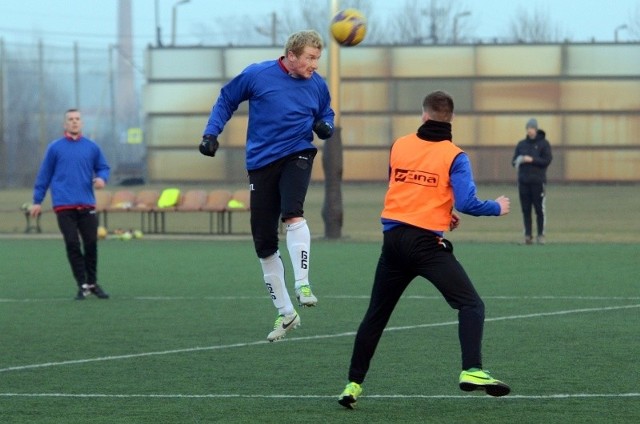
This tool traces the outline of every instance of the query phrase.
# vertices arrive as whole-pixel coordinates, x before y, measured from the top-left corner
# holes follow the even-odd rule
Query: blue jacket
[[[324,80],[316,73],[309,79],[291,77],[282,66],[279,60],[270,60],[249,66],[225,85],[212,109],[204,134],[218,136],[241,102],[249,100],[249,117],[246,138],[246,170],[254,170],[265,166],[279,159],[301,151],[311,149],[316,150],[313,141],[314,136],[312,130],[314,122],[323,120],[333,126],[334,113],[330,106],[331,100],[328,88]]]
[[[95,198],[93,188],[93,180],[96,176],[107,182],[110,174],[110,168],[99,146],[89,139],[82,136],[76,140],[65,137],[52,141],[47,147],[44,158],[39,170],[34,187],[33,204],[41,204],[46,195],[47,189],[51,190],[52,203],[53,209],[78,206],[95,206]]]

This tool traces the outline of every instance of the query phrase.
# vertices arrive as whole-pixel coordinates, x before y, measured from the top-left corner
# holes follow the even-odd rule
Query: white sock
[[[308,277],[310,254],[310,232],[306,220],[303,220],[286,226],[287,231],[286,236],[287,247],[291,258],[294,274],[296,289],[303,285],[309,285]]]
[[[265,258],[260,258],[264,281],[274,305],[278,310],[280,315],[288,315],[294,313],[294,308],[286,288],[285,282],[284,267],[278,250],[275,254]]]

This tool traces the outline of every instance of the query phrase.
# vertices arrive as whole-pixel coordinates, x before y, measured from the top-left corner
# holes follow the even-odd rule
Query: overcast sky
[[[100,47],[116,43],[118,0],[0,0],[0,37],[8,44],[32,43],[40,38],[51,44],[67,44],[76,41],[82,46]],[[616,28],[629,22],[629,17],[640,12],[640,0],[549,0],[458,0],[472,14],[465,18],[465,24],[474,26],[473,35],[478,38],[488,39],[507,35],[509,26],[520,9],[540,10],[548,14],[553,23],[574,41],[613,41]],[[206,27],[212,28],[214,32],[226,30],[218,25],[221,18],[233,23],[227,30],[237,32],[241,29],[242,17],[266,21],[271,13],[283,14],[286,10],[295,10],[301,0],[192,0],[177,7],[177,44],[192,44],[201,42],[196,35]],[[170,42],[172,23],[172,11],[177,0],[133,0],[133,31],[136,46],[143,46],[156,43],[156,10],[165,43]],[[405,0],[371,0],[373,13],[383,15],[402,5]],[[631,35],[626,29],[618,29],[620,42],[628,40]],[[425,0],[421,2],[426,6],[430,3]]]

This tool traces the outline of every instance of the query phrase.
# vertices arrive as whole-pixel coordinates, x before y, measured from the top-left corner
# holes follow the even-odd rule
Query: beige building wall
[[[424,96],[432,90],[443,89],[455,96],[456,112],[453,128],[454,139],[473,159],[476,180],[480,182],[514,182],[515,173],[510,163],[516,143],[525,136],[525,122],[533,116],[552,144],[554,159],[548,173],[550,180],[564,182],[578,181],[627,182],[640,180],[640,45],[631,43],[587,44],[419,46],[360,47],[340,50],[341,80],[340,89],[342,137],[345,181],[378,181],[386,178],[388,150],[394,139],[416,129],[420,123],[420,108]],[[241,106],[220,136],[222,146],[215,160],[198,155],[197,147],[211,108],[223,84],[251,63],[280,57],[281,48],[255,48],[191,47],[187,48],[150,48],[146,55],[146,83],[143,93],[149,180],[184,182],[213,181],[245,181],[244,142],[247,120],[247,104]],[[317,181],[324,178],[321,163],[324,141],[316,140],[320,150],[312,178]],[[328,55],[324,56],[319,73],[327,76]]]

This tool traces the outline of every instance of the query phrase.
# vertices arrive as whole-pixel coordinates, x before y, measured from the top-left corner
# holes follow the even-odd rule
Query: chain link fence
[[[64,111],[71,108],[78,108],[82,111],[84,124],[83,134],[101,146],[112,168],[112,182],[129,178],[145,178],[145,150],[140,128],[142,119],[139,103],[139,94],[143,79],[142,73],[131,58],[123,58],[116,45],[104,49],[84,48],[78,43],[67,45],[49,45],[44,41],[38,41],[31,44],[7,44],[0,38],[0,188],[23,188],[32,186],[45,150],[49,142],[62,136]]]

